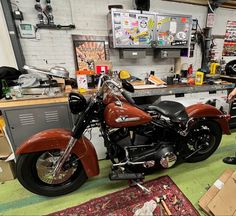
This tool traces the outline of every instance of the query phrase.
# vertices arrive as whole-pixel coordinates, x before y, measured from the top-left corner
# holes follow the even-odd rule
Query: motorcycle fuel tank
[[[122,102],[120,103],[110,103],[105,109],[104,114],[104,118],[107,125],[114,128],[127,127],[131,127],[141,125],[150,122],[153,118],[147,113],[127,103]]]

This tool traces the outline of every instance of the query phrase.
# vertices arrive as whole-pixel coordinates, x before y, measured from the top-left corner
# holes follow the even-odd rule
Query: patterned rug
[[[112,216],[125,215],[129,216],[133,215],[137,216],[146,215],[167,215],[164,209],[160,203],[159,203],[157,198],[164,195],[166,196],[165,202],[169,209],[172,215],[177,216],[198,216],[199,214],[191,203],[172,180],[169,176],[163,176],[154,180],[148,181],[143,184],[146,187],[152,192],[148,194],[146,193],[136,186],[130,187],[117,192],[112,193],[98,198],[93,199],[85,203],[60,211],[50,214],[50,216],[73,216],[77,215],[82,216],[95,216],[93,215],[102,216],[107,215]]]

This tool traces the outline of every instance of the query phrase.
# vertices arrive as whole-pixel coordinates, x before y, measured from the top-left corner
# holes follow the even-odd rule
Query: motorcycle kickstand
[[[139,183],[138,180],[130,180],[131,182],[131,184],[129,185],[134,186],[136,185],[137,186],[146,193],[151,193],[151,191],[147,188]]]

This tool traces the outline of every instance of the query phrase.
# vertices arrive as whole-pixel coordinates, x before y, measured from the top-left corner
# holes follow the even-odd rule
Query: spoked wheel
[[[24,154],[19,156],[17,162],[17,175],[18,179],[23,186],[30,191],[37,194],[47,196],[56,196],[66,194],[75,190],[81,186],[87,179],[87,176],[80,161],[76,155],[72,154],[68,160],[64,163],[59,173],[55,177],[53,174],[54,169],[57,162],[62,153],[60,150],[51,150],[47,151],[28,154]]]
[[[221,141],[222,136],[222,132],[221,129],[217,123],[213,121],[200,121],[191,129],[187,137],[186,145],[185,145],[184,149],[185,161],[190,162],[198,162],[206,159],[212,155],[218,147]]]

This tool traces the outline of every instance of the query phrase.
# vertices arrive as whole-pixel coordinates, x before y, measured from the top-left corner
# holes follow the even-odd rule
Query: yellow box
[[[217,70],[217,68],[221,65],[218,63],[211,63],[210,68],[210,73],[211,75],[215,75]]]
[[[201,72],[197,71],[196,73],[195,80],[195,85],[202,85],[203,84],[204,74],[205,73]]]

